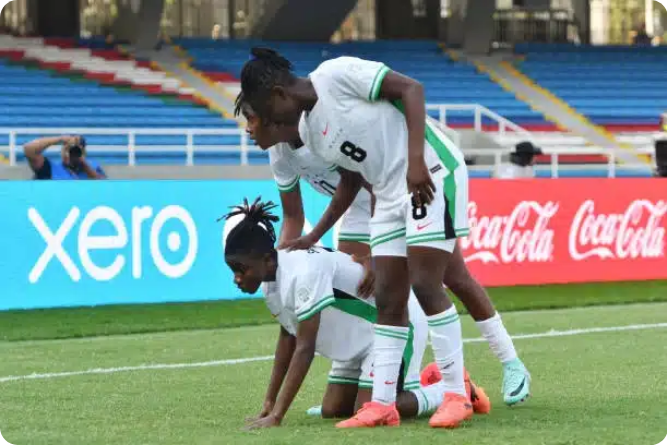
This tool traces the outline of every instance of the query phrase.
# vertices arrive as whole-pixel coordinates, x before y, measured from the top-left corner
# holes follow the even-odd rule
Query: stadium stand
[[[480,104],[509,120],[523,126],[548,125],[543,116],[505,90],[471,64],[454,60],[433,41],[391,41],[355,42],[338,44],[237,41],[213,41],[209,39],[176,39],[175,43],[184,48],[194,60],[193,66],[213,80],[224,82],[237,82],[243,65],[248,58],[250,48],[254,46],[269,46],[283,53],[294,64],[297,75],[305,76],[325,60],[345,55],[355,56],[382,61],[392,68],[419,80],[425,85],[428,104]],[[474,119],[469,112],[450,111],[448,115],[447,124],[453,127],[470,126]],[[437,117],[437,111],[432,111],[432,116]],[[491,120],[484,124],[493,124]]]
[[[615,46],[601,47],[597,46],[550,45],[529,44],[516,46],[515,53],[525,56],[525,60],[516,64],[525,74],[563,100],[597,124],[604,126],[613,131],[630,132],[659,130],[659,117],[667,107],[667,96],[661,93],[667,90],[667,47]]]
[[[9,145],[9,131],[28,128],[127,129],[184,129],[238,129],[238,122],[222,118],[219,113],[210,110],[192,95],[192,91],[160,72],[126,58],[115,50],[95,48],[95,43],[61,39],[49,42],[39,38],[14,38],[10,36],[0,36],[0,110],[0,147]],[[186,135],[154,135],[136,135],[136,164],[183,164],[187,158],[183,148],[187,144]],[[237,164],[240,160],[238,135],[196,135],[192,143],[205,147],[217,147],[215,152],[200,150],[195,154],[195,162]],[[87,137],[90,150],[99,161],[105,164],[128,164],[128,135],[92,135]],[[18,133],[16,143],[20,145],[38,135]],[[218,150],[225,147],[234,147],[233,151]],[[17,160],[22,162],[22,154],[17,152]]]

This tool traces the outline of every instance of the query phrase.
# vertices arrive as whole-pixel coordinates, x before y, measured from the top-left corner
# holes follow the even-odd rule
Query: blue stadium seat
[[[78,82],[66,77],[53,76],[49,71],[32,69],[0,59],[0,148],[9,146],[9,131],[44,128],[126,129],[239,129],[236,121],[224,118],[218,113],[205,108],[188,104],[168,103],[158,97],[153,97],[141,91],[125,90],[102,86],[92,82]],[[137,164],[185,164],[185,150],[174,152],[169,150],[159,151],[159,146],[186,147],[186,136],[162,135],[137,135],[135,142],[137,149]],[[87,136],[88,145],[95,148],[94,157],[104,164],[128,164],[128,152],[116,149],[129,145],[128,137],[124,135],[91,135]],[[238,164],[240,160],[240,150],[229,152],[195,153],[195,163]],[[240,146],[239,135],[223,136],[209,136],[197,135],[193,141],[196,146],[221,146],[232,148]],[[48,135],[24,134],[18,132],[16,141],[19,146],[37,137]],[[103,49],[108,47],[103,40],[92,39],[84,42],[86,47]],[[266,162],[264,153],[250,155],[251,162]],[[22,153],[18,153],[17,160],[23,161]],[[142,147],[150,147],[150,152],[142,151]],[[116,148],[105,152],[104,146]],[[57,150],[49,154],[58,157]]]
[[[272,47],[284,54],[294,65],[296,74],[305,76],[325,60],[345,55],[349,55],[384,62],[393,69],[420,80],[425,86],[427,103],[432,104],[480,104],[519,124],[545,124],[544,117],[491,80],[487,75],[478,72],[472,64],[455,62],[432,41],[391,41],[357,42],[339,44],[242,41],[214,41],[210,39],[189,39],[177,39],[175,43],[185,48],[194,59],[194,67],[204,72],[224,72],[239,77],[243,65],[248,59],[251,46]],[[471,125],[474,117],[468,112],[448,112],[448,122],[452,124]]]
[[[641,125],[658,124],[660,115],[667,109],[667,74],[667,47],[609,46],[605,47],[591,46],[529,44],[516,46],[515,51],[526,56],[525,60],[519,64],[519,68],[527,75],[565,101],[574,108],[599,125]]]

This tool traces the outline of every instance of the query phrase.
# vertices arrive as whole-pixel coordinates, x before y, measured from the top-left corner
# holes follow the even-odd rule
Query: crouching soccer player
[[[322,408],[322,417],[348,417],[354,413],[359,404],[371,401],[374,324],[378,313],[373,298],[362,300],[356,296],[357,287],[364,275],[363,267],[346,254],[318,247],[294,252],[275,251],[276,238],[273,225],[279,218],[269,212],[276,205],[257,201],[251,206],[246,202],[225,217],[231,223],[230,219],[240,215],[243,219],[230,231],[226,240],[225,259],[234,274],[235,282],[243,292],[253,294],[262,286],[266,304],[281,325],[270,382],[260,415],[248,427],[255,428],[279,426],[304,381],[316,352],[333,361]],[[402,371],[399,375],[396,407],[401,416],[410,417],[433,412],[440,406],[450,383],[446,379],[421,388],[419,371],[428,335],[428,320],[412,294],[408,302],[410,326],[405,339],[407,343],[402,359]],[[481,389],[476,387],[467,379],[466,384],[468,393],[476,393],[475,410],[481,413],[490,411],[490,402]],[[401,419],[397,416],[387,423],[391,426],[398,426]]]

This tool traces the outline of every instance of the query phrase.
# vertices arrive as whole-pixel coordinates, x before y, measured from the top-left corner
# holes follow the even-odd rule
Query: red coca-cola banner
[[[462,240],[463,253],[472,272],[486,286],[526,285],[534,284],[667,279],[666,233],[667,227],[667,179],[570,179],[548,180],[471,180],[469,212],[471,231],[470,236]]]

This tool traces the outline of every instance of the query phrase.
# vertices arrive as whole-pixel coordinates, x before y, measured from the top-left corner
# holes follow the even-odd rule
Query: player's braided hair
[[[265,108],[265,104],[268,99],[273,88],[278,85],[283,86],[287,86],[293,83],[296,78],[293,72],[293,66],[289,61],[274,50],[267,48],[255,47],[251,49],[251,59],[244,64],[241,74],[241,100],[248,103],[259,117],[263,118],[267,117],[263,111]]]
[[[235,100],[234,117],[238,117],[241,113],[241,109],[245,101],[245,97],[244,96],[243,91],[240,91]]]
[[[245,197],[243,204],[239,206],[233,206],[232,211],[220,219],[228,220],[233,217],[239,215],[244,215],[243,220],[237,224],[228,235],[226,240],[225,255],[231,255],[241,253],[251,253],[264,254],[274,251],[274,245],[276,241],[276,235],[273,227],[273,223],[279,221],[279,217],[269,212],[278,206],[270,201],[265,203],[261,201],[261,197],[258,197],[251,206]]]

